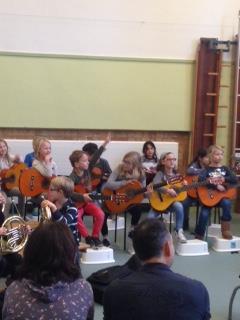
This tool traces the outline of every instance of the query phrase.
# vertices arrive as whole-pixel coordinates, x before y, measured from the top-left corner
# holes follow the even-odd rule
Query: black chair
[[[26,199],[24,210],[24,220],[26,220],[27,213],[30,211],[33,211],[36,207],[38,211],[37,221],[38,220],[39,222],[41,213],[40,206],[36,203],[34,202],[33,198],[28,198],[30,199]]]
[[[234,299],[237,292],[240,288],[240,285],[239,285],[235,287],[230,298],[229,306],[228,319],[228,320],[232,320],[232,311]]]

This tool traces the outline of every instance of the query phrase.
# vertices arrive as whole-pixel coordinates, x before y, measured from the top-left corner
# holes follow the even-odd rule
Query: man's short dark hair
[[[158,219],[147,219],[143,221],[135,228],[133,236],[133,246],[136,253],[140,260],[144,261],[154,257],[159,257],[162,255],[162,251],[164,244],[170,235],[164,223]]]
[[[82,149],[82,150],[90,155],[90,156],[94,154],[98,149],[98,148],[97,144],[93,143],[90,142],[90,143],[85,144]]]

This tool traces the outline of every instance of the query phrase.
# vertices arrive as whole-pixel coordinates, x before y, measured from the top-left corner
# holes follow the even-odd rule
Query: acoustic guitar
[[[94,192],[89,193],[89,191],[84,186],[80,185],[75,185],[73,194],[70,198],[74,201],[77,208],[81,208],[85,206],[86,204],[86,202],[82,199],[81,195],[85,194],[87,193],[89,197],[93,200],[99,200],[106,201],[104,200],[113,201],[119,202],[124,200],[121,199],[121,195],[104,195],[100,193]]]
[[[224,185],[226,189],[226,191],[220,191],[216,189],[212,189],[204,187],[199,187],[198,190],[198,196],[201,203],[205,206],[209,207],[213,207],[217,205],[223,198],[231,199],[235,199],[237,195],[237,191],[236,188],[240,186],[240,184],[236,184],[238,185]]]
[[[23,171],[26,167],[27,166],[23,163],[19,163],[13,165],[8,169],[1,170],[0,176],[1,180],[0,183],[2,184],[2,188],[4,191],[8,191],[13,189],[14,188],[18,188],[19,186],[19,179]]]
[[[104,203],[109,212],[114,214],[118,214],[123,212],[126,211],[129,206],[132,205],[140,203],[144,198],[144,194],[147,190],[147,187],[142,187],[141,183],[138,181],[131,181],[133,182],[129,183],[122,187],[116,190],[108,189],[109,188],[104,189],[102,193],[104,197],[109,196],[113,198],[111,200],[105,199]],[[153,189],[156,190],[166,185],[166,181],[162,183],[156,184],[153,185]]]
[[[19,188],[21,193],[25,196],[32,197],[40,195],[41,193],[48,192],[49,187],[51,179],[52,178],[45,177],[34,168],[28,168],[24,170],[23,170],[19,180]]]
[[[100,184],[103,173],[101,169],[102,168],[94,167],[93,168],[91,171],[91,184],[93,189],[98,188],[96,187]]]
[[[201,186],[209,184],[209,180],[205,180],[207,181],[196,182],[188,185],[184,185],[181,183],[169,184],[164,187],[165,188],[170,189],[174,189],[177,194],[177,196],[176,197],[172,197],[168,194],[162,193],[158,191],[153,192],[153,193],[150,198],[150,203],[153,209],[157,211],[166,211],[173,203],[177,201],[181,202],[185,200],[187,196],[187,191],[193,189],[199,188]]]
[[[190,184],[197,183],[198,181],[198,176],[185,176],[185,178],[184,178],[187,182],[190,186]],[[189,189],[187,192],[187,195],[192,198],[195,199],[199,198],[198,197],[197,189],[195,188],[191,188],[193,189]]]

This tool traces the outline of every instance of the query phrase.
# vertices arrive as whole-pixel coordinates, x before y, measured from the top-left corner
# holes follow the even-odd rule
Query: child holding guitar
[[[22,175],[20,179],[20,188],[23,194],[30,196],[31,194],[31,200],[34,206],[39,207],[44,197],[47,193],[48,188],[50,183],[50,178],[51,178],[57,175],[57,168],[56,164],[53,160],[51,152],[51,143],[46,137],[40,137],[34,141],[35,158],[32,163],[32,168],[26,170]],[[45,180],[43,189],[40,180]],[[31,190],[31,193],[29,194],[27,189]],[[32,215],[38,214],[33,211]]]
[[[32,166],[34,168],[41,173],[42,176],[51,178],[49,177],[56,176],[57,174],[57,168],[56,164],[53,160],[51,152],[51,145],[50,141],[46,138],[42,137],[43,138],[37,139],[35,146],[36,150],[36,157],[33,161]]]
[[[108,162],[106,159],[101,158],[101,155],[105,149],[110,140],[110,134],[109,134],[103,144],[99,149],[96,143],[88,143],[83,146],[82,150],[87,153],[89,160],[89,169],[91,177],[91,184],[93,189],[100,193],[104,185],[108,179],[112,171]],[[105,217],[104,215],[104,220],[102,228],[103,242],[103,246],[110,246],[110,242],[108,238],[108,230],[107,221],[109,214],[104,211]],[[101,207],[102,207],[101,201],[96,203]]]
[[[90,142],[84,145],[82,149],[88,156],[89,160],[89,166],[88,170],[89,170],[91,176],[91,180],[92,188],[97,189],[98,192],[100,192],[103,185],[106,182],[112,171],[108,162],[106,159],[101,158],[102,153],[105,151],[107,144],[110,142],[111,136],[109,132],[103,144],[98,148],[97,144]]]
[[[94,203],[88,193],[92,190],[91,183],[91,178],[90,174],[88,170],[89,166],[89,162],[88,155],[84,151],[78,150],[74,150],[70,156],[69,159],[73,168],[72,172],[69,177],[74,183],[75,187],[75,191],[79,191],[82,195],[83,202],[83,206],[78,208],[78,223],[77,225],[80,235],[85,238],[86,243],[92,246],[98,246],[103,245],[99,239],[99,235],[103,224],[104,218],[104,212]],[[88,215],[93,217],[93,226],[92,235],[90,236],[88,231],[83,221],[83,215]]]
[[[144,171],[142,165],[141,161],[141,157],[139,153],[134,151],[131,151],[124,156],[122,162],[111,174],[109,178],[104,187],[104,191],[105,190],[109,189],[117,192],[118,189],[126,187],[126,189],[131,189],[131,183],[133,187],[136,181],[140,183],[140,188],[146,186],[146,179]],[[132,238],[134,228],[138,223],[140,219],[141,215],[142,209],[141,205],[135,204],[125,209],[131,214],[131,229],[129,233],[129,237]]]
[[[184,210],[182,203],[173,199],[177,197],[177,194],[173,187],[172,188],[170,184],[168,187],[161,187],[158,194],[161,198],[161,193],[166,195],[166,197],[170,199],[171,204],[168,208],[168,210],[173,211],[176,216],[176,226],[175,231],[177,240],[182,243],[186,243],[187,241],[183,231]],[[153,184],[164,182],[166,182],[167,185],[169,180],[173,181],[174,179],[178,180],[178,176],[176,169],[176,157],[172,152],[168,152],[161,155],[159,162],[158,171],[156,175],[153,180]],[[160,214],[152,208],[149,213],[149,218],[156,217]],[[151,203],[151,198],[150,201]]]
[[[47,140],[45,137],[39,136],[35,136],[32,141],[33,152],[31,152],[27,154],[26,155],[24,159],[24,163],[30,168],[32,167],[32,164],[37,155],[38,141],[42,139],[46,139]]]
[[[205,181],[209,178],[209,183],[206,188],[202,187],[198,189],[198,193],[200,200],[204,205],[202,205],[200,214],[198,222],[195,230],[196,238],[203,240],[206,229],[210,212],[211,212],[211,207],[215,206],[216,204],[212,205],[211,200],[214,204],[215,199],[214,193],[219,201],[216,206],[222,208],[221,227],[222,237],[226,239],[232,239],[232,235],[230,231],[231,211],[231,203],[230,199],[227,199],[227,184],[232,185],[237,184],[237,178],[233,172],[226,166],[222,165],[223,155],[224,153],[222,147],[215,145],[213,145],[208,148],[209,166],[205,169],[199,174],[199,181]]]
[[[198,177],[201,172],[207,167],[209,163],[209,159],[207,155],[207,150],[203,148],[202,148],[198,150],[197,154],[193,160],[189,165],[186,172],[187,176],[185,178],[189,184],[191,184],[198,181]],[[189,229],[189,207],[193,206],[197,206],[199,204],[197,192],[197,189],[191,189],[188,193],[188,197],[183,201],[184,211],[184,222],[183,227],[184,231]]]
[[[157,171],[158,160],[156,152],[156,147],[155,145],[151,140],[147,141],[143,144],[143,150],[142,148],[143,155],[141,159],[142,163],[146,176],[146,181],[147,185],[152,181]]]
[[[14,166],[12,165],[19,165],[19,169],[21,166],[21,170],[22,169],[24,165],[19,163],[21,163],[21,157],[18,155],[11,155],[9,152],[8,144],[7,143],[4,139],[0,139],[0,171],[1,179],[3,182],[6,174],[8,176],[7,172]],[[10,197],[17,196],[18,198],[18,208],[21,214],[22,213],[24,212],[25,199],[22,195],[19,190],[18,186],[19,185],[15,186],[11,189],[6,188],[5,192],[6,192],[7,196]],[[17,179],[18,174],[20,174],[20,171],[19,170],[19,173],[17,167],[16,170],[12,170],[14,176],[14,171],[15,173],[14,180],[16,180],[14,184],[18,184]],[[10,209],[10,203],[8,200],[5,209],[5,214],[8,214]]]

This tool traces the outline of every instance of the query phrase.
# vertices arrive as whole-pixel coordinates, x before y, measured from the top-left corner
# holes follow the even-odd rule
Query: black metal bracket
[[[214,39],[210,39],[209,44],[209,49],[212,50],[217,50],[225,52],[229,52],[230,50],[231,45],[237,45],[238,41],[221,41],[216,38],[212,38]]]

